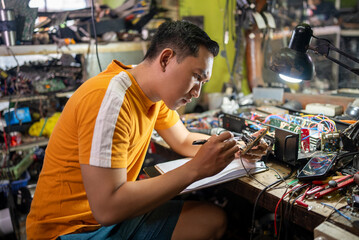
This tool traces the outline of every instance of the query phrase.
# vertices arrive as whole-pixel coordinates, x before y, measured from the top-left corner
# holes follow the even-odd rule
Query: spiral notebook
[[[246,170],[252,174],[264,171],[268,169],[263,161],[259,161],[255,163],[249,163],[243,160],[244,168],[240,159],[234,159],[229,165],[216,175],[199,180],[195,182],[190,185],[184,190],[180,193],[185,193],[212,186],[216,185],[236,179],[243,176],[246,176],[247,174]],[[152,177],[160,175],[170,171],[182,165],[191,160],[190,158],[185,158],[166,162],[157,164],[151,167],[144,168],[144,170],[148,176]]]

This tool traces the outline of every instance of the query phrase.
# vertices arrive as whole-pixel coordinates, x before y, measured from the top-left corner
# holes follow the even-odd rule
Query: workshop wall
[[[102,0],[102,4],[106,4],[107,5],[111,8],[116,8],[122,5],[125,0]]]
[[[234,22],[233,11],[235,8],[235,1],[229,1],[228,11],[228,15],[225,16],[226,1],[210,0],[198,0],[194,1],[190,0],[180,0],[179,5],[180,6],[179,11],[181,17],[190,16],[204,16],[204,29],[209,35],[213,39],[219,43],[220,47],[219,57],[215,58],[211,81],[204,85],[203,91],[207,93],[216,92],[221,92],[224,83],[229,82],[230,76],[226,61],[226,56],[231,67],[232,65],[235,50],[234,47],[233,33],[235,32],[234,27]],[[224,44],[224,36],[225,28],[227,28],[229,34],[228,39],[228,44]]]

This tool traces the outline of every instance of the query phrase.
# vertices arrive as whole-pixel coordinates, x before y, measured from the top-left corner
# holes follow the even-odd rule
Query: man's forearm
[[[132,182],[127,182],[122,185],[110,196],[106,199],[106,203],[103,203],[99,210],[98,208],[95,218],[103,225],[112,225],[121,222],[126,219],[143,214],[150,211],[164,203],[180,193],[184,189],[198,178],[195,170],[191,170],[191,168],[187,166],[182,166],[172,171],[160,176],[153,178]]]

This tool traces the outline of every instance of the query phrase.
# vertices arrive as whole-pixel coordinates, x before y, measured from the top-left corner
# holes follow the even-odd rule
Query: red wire
[[[277,228],[276,221],[277,211],[280,203],[284,198],[285,196],[294,190],[302,186],[303,185],[298,185],[294,187],[290,190],[291,191],[285,193],[278,202],[275,209],[274,218],[274,224],[275,232],[275,236],[277,236]]]
[[[8,150],[7,137],[4,129],[3,133],[4,141],[6,149],[7,150]]]
[[[4,142],[6,149],[6,153],[8,153],[8,149],[7,136],[5,131],[5,127],[3,127],[3,132]],[[4,158],[4,162],[2,167],[4,167],[6,163],[6,161]],[[0,121],[1,119],[1,113],[0,115]]]
[[[5,127],[3,127],[3,133],[4,141],[6,148],[6,150],[8,150],[7,139],[5,131]],[[1,113],[0,115],[0,121],[1,119]]]

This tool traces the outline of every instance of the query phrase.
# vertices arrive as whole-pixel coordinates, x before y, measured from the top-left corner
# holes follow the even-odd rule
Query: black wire
[[[255,213],[257,204],[261,196],[265,191],[273,186],[277,185],[278,184],[291,177],[291,176],[294,172],[294,169],[291,169],[291,172],[286,176],[282,178],[284,179],[280,179],[268,185],[263,189],[261,191],[258,195],[256,199],[253,207],[252,218],[252,223],[250,231],[250,240],[252,240],[253,236],[255,221]]]
[[[280,222],[278,234],[278,238],[279,240],[281,225],[282,227],[283,218],[280,218]],[[290,186],[288,185],[286,188],[285,192],[283,194],[281,199],[284,201],[284,197],[287,193],[288,190]],[[283,204],[279,204],[281,205],[281,213],[285,212],[283,210]],[[275,221],[278,219],[274,218],[274,222]]]
[[[282,221],[285,217],[286,218],[289,220],[291,208],[290,207],[291,203],[289,202],[291,201],[293,196],[297,193],[297,191],[301,190],[305,187],[307,187],[307,185],[302,185],[304,186],[301,186],[296,189],[291,193],[289,198],[288,201],[288,205],[287,203],[284,211],[282,214],[283,217],[281,219]],[[284,224],[286,226],[285,229],[289,228],[288,227],[288,221],[285,221]],[[282,230],[278,231],[278,236],[279,236],[281,231]],[[295,202],[295,201],[297,198],[293,201]],[[301,196],[300,194],[298,197]],[[284,216],[288,215],[287,216],[287,217]],[[278,237],[278,240],[279,240],[279,237]]]
[[[252,240],[253,236],[255,221],[255,217],[256,207],[259,200],[259,199],[264,192],[269,188],[270,188],[270,187],[282,182],[282,179],[280,179],[273,183],[268,185],[263,189],[261,191],[258,195],[256,199],[253,207],[252,218],[252,223],[250,233],[250,240]]]
[[[292,209],[297,199],[298,199],[304,194],[301,194],[299,195],[294,199],[290,205],[288,216],[288,221],[286,221],[287,228],[286,226],[285,231],[285,239],[288,239],[288,232],[289,232],[288,230],[290,226],[289,223],[292,211]]]
[[[293,196],[300,190],[301,190],[308,185],[304,185],[302,186],[301,186],[296,189],[291,193],[289,198],[288,201],[288,205],[287,203],[286,208],[283,214],[284,217],[287,213],[287,215],[288,217],[287,211],[288,213],[289,209],[290,201],[291,201]]]
[[[259,181],[252,175],[250,171],[252,170],[249,170],[245,167],[242,156],[241,154],[239,157],[244,170],[245,170],[246,173],[248,177],[250,177],[258,183],[263,186],[266,187],[266,185]],[[265,156],[261,158],[261,162],[262,161],[266,162],[264,161],[268,160],[269,155],[269,151],[268,150]],[[264,167],[264,169],[270,169],[272,168]],[[280,176],[280,175],[277,171],[276,173]],[[283,181],[286,179],[282,178]],[[277,170],[273,169],[271,169],[275,171]],[[266,157],[265,158],[265,159],[262,158]]]
[[[91,15],[93,31],[95,40],[95,44],[96,54],[98,64],[100,72],[102,72],[102,69],[99,57],[98,50],[98,44],[96,28],[95,23],[94,5],[94,0],[91,0]]]

